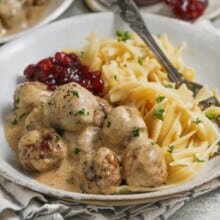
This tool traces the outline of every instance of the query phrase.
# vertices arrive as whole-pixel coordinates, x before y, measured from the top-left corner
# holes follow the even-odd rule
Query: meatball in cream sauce
[[[50,186],[70,191],[101,194],[113,194],[117,192],[117,188],[122,184],[137,187],[156,187],[165,183],[167,176],[167,168],[163,153],[158,145],[152,143],[148,136],[148,130],[140,113],[135,107],[129,106],[113,106],[105,99],[95,96],[77,83],[69,83],[61,86],[52,92],[47,90],[47,88],[44,84],[36,82],[29,82],[18,85],[14,95],[14,109],[5,125],[5,132],[9,143],[15,152],[22,167],[29,172],[40,182]]]

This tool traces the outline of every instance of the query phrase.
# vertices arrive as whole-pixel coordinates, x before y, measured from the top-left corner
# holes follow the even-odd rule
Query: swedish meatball
[[[53,129],[42,128],[37,130],[30,131],[23,136],[20,140],[18,146],[18,158],[21,164],[26,170],[33,171],[43,172],[54,168],[60,165],[61,160],[65,157],[66,147],[61,138]]]
[[[127,184],[132,186],[149,187],[156,187],[161,185],[166,182],[167,174],[167,168],[165,160],[162,151],[158,145],[152,143],[149,139],[146,134],[142,134],[137,138],[132,140],[125,151],[122,163],[123,168],[125,177]]]
[[[46,101],[51,94],[51,92],[47,90],[47,86],[45,84],[38,82],[27,82],[18,85],[14,94],[14,107],[15,113],[16,115],[20,115],[24,113],[25,112],[26,114],[31,112],[33,108],[38,106],[42,103],[46,102]]]
[[[88,193],[94,193],[113,194],[115,191],[117,186],[120,185],[121,181],[121,171],[118,157],[114,152],[109,149],[105,147],[102,147],[98,149],[88,167],[88,160],[86,164],[87,166],[83,167],[84,176],[84,180],[82,181],[82,185],[83,191],[87,192]]]
[[[29,132],[27,131],[35,130],[46,126],[44,124],[43,120],[44,122],[43,115],[44,117],[43,112],[43,105],[39,105],[39,106],[34,108],[29,114],[26,118],[24,124],[24,133]]]
[[[120,107],[113,108],[107,116],[107,117],[104,122],[103,131],[104,135],[109,143],[113,145],[122,146],[126,145],[126,144],[129,140],[129,139],[132,135],[132,131],[135,129],[142,130],[146,130],[146,126],[144,121],[139,112],[135,107],[123,106],[118,106]]]
[[[101,193],[107,194],[111,194],[115,192],[115,187],[117,187],[121,182],[121,172],[119,162],[119,160],[116,154],[108,148],[102,147],[97,151],[95,156],[94,159],[94,167],[96,174],[96,183]]]
[[[22,1],[12,0],[8,1],[8,0],[4,1],[1,1],[0,8],[0,16],[2,19],[3,23],[6,28],[20,27],[24,27],[23,28],[27,26],[26,21],[26,12],[24,8],[22,6]]]
[[[44,112],[45,118],[51,126],[71,131],[76,131],[84,127],[85,125],[92,124],[95,110],[99,106],[94,96],[87,90],[78,84],[76,83],[70,83],[64,85],[60,87],[56,90],[54,92],[48,101]]]

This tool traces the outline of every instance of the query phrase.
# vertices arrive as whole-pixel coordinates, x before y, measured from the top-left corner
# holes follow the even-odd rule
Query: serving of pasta
[[[218,92],[205,86],[194,97],[192,92],[184,84],[177,88],[168,78],[166,71],[158,60],[137,34],[124,31],[116,31],[116,38],[106,38],[102,39],[94,33],[89,35],[86,46],[79,50],[68,50],[56,53],[54,57],[50,57],[42,60],[37,65],[29,65],[23,73],[30,82],[19,84],[14,94],[14,110],[6,121],[5,132],[8,142],[15,152],[23,168],[29,171],[39,182],[69,191],[100,194],[111,194],[135,192],[157,191],[174,186],[192,178],[203,168],[212,157],[219,153],[220,134],[217,122],[220,116],[220,108],[212,105],[205,109],[199,107],[200,102],[212,96],[219,98]],[[186,65],[182,57],[185,44],[175,47],[168,39],[166,35],[154,36],[158,44],[175,67],[187,80],[195,81],[195,70]]]

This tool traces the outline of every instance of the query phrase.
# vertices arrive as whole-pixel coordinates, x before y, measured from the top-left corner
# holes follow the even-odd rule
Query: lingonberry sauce
[[[50,57],[43,59],[36,64],[32,64],[28,65],[24,71],[25,78],[29,81],[39,81],[43,83],[47,84],[49,90],[54,90],[58,87],[62,85],[70,82],[74,82],[78,83],[82,86],[90,91],[95,95],[102,96],[103,94],[104,83],[101,77],[101,73],[98,71],[93,71],[95,72],[90,71],[88,67],[82,64],[79,58],[76,54],[72,53],[68,54],[63,52],[57,52],[54,57]]]
[[[189,20],[191,19],[195,19],[201,16],[204,12],[208,5],[208,0],[165,0],[166,3],[171,9],[175,15],[183,19]]]

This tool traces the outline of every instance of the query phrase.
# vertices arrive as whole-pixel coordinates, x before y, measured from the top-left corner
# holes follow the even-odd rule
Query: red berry
[[[204,12],[208,5],[208,0],[165,0],[166,3],[171,9],[175,15],[183,19],[189,20],[191,19],[195,19],[201,16]]]
[[[53,69],[53,63],[52,58],[47,58],[42,60],[37,64],[37,65],[43,69],[43,71],[47,72],[51,70],[52,67]]]
[[[97,71],[92,73],[87,66],[83,65],[80,61],[79,57],[73,53],[69,54],[62,52],[57,52],[54,58],[51,57],[43,59],[36,64],[29,65],[24,71],[24,74],[27,80],[32,81],[39,81],[44,83],[48,85],[48,89],[53,90],[57,88],[57,87],[66,83],[72,82],[76,82],[92,92],[93,94],[97,95],[102,96],[104,87],[103,81],[101,77],[101,73]]]

